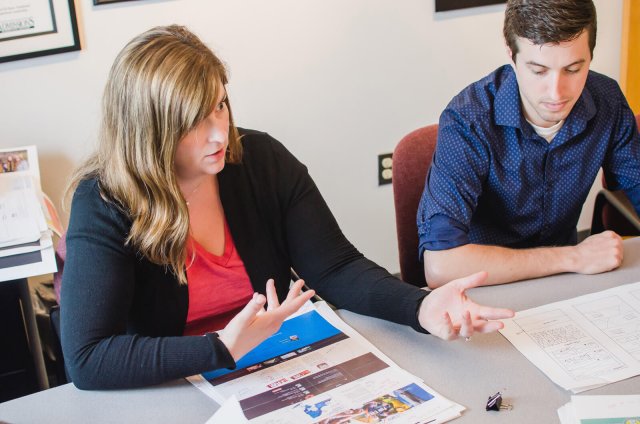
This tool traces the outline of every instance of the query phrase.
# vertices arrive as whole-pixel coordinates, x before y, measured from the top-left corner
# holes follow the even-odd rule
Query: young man
[[[640,214],[640,139],[633,114],[615,80],[589,70],[596,38],[596,12],[592,0],[509,0],[505,11],[504,32],[510,63],[466,88],[452,100],[440,117],[437,147],[418,212],[420,255],[424,260],[426,278],[430,287],[437,287],[457,277],[481,270],[489,271],[488,284],[498,284],[565,272],[592,274],[616,269],[622,261],[623,249],[620,237],[612,232],[596,234],[576,245],[576,226],[581,209],[600,167],[604,169],[608,188],[624,190]]]

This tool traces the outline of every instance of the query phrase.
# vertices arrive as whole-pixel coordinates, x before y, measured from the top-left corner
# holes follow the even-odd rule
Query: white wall
[[[435,122],[450,98],[465,86],[506,62],[501,33],[504,5],[435,15],[433,1],[337,0],[312,1],[294,0],[151,0],[95,6],[88,0],[76,1],[83,49],[78,52],[0,64],[0,146],[5,147],[30,144],[38,145],[44,190],[58,202],[71,171],[94,147],[102,88],[112,59],[129,39],[152,26],[173,23],[185,24],[202,37],[229,65],[231,76],[229,91],[238,125],[270,132],[306,163],[347,236],[365,254],[393,272],[398,270],[393,206],[391,186],[377,187],[376,160],[379,153],[391,152],[399,139],[411,130]],[[622,0],[596,0],[599,31],[593,69],[617,79],[619,75]],[[589,219],[580,219],[579,228],[589,227]]]

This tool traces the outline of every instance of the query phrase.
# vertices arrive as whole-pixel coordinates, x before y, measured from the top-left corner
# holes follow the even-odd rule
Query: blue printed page
[[[318,313],[318,312],[314,310],[284,321],[279,331],[267,339],[239,360],[235,370],[224,369],[203,373],[203,375],[211,384],[215,385],[270,367],[313,351],[325,346],[347,338],[342,332],[329,323]]]

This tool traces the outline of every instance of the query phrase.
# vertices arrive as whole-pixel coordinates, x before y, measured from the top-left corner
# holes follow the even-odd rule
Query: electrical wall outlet
[[[392,153],[387,153],[378,155],[378,182],[379,186],[392,183]]]

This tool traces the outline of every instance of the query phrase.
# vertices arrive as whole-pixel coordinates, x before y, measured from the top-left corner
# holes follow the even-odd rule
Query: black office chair
[[[636,213],[632,204],[622,191],[611,191],[607,189],[602,189],[597,195],[594,205],[594,210],[591,227],[591,234],[596,234],[608,230],[614,231],[623,237],[636,236],[640,235],[640,219]]]
[[[614,231],[623,237],[628,236],[636,236],[640,235],[640,219],[630,201],[622,191],[608,191],[606,182],[603,177],[603,183],[604,189],[598,193],[595,201],[591,229],[591,234],[596,234],[608,230]],[[636,117],[637,127],[640,127],[640,113]]]
[[[50,321],[52,329],[53,347],[54,353],[56,357],[55,368],[55,375],[59,386],[60,385],[72,382],[66,368],[62,351],[60,339],[60,306],[53,306],[50,311]]]

